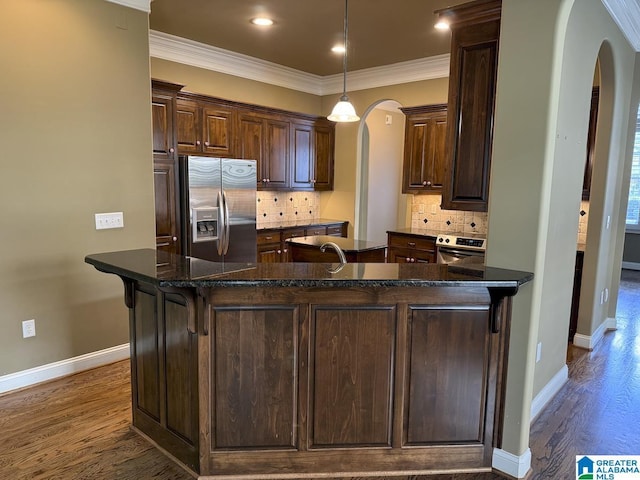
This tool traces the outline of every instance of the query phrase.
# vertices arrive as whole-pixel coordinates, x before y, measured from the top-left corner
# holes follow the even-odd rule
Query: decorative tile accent
[[[469,234],[474,233],[483,234],[487,234],[487,214],[484,212],[475,212],[444,210],[440,209],[441,199],[441,195],[413,195],[412,199],[411,214],[411,223],[413,228],[423,228],[428,223],[429,228],[436,230],[447,231],[453,233],[464,233]]]
[[[260,229],[262,225],[272,223],[305,220],[315,220],[319,218],[320,193],[316,192],[288,192],[258,191],[256,195],[257,219],[257,225]]]

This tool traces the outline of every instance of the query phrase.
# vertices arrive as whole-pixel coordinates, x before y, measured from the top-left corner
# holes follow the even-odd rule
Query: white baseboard
[[[0,393],[5,393],[14,390],[34,385],[39,383],[111,363],[129,358],[130,354],[129,345],[128,343],[64,360],[48,364],[22,371],[10,374],[0,377]]]
[[[532,401],[531,408],[531,423],[539,415],[544,408],[553,398],[568,380],[568,368],[566,363],[539,392]]]
[[[609,317],[601,324],[591,336],[584,335],[577,333],[574,335],[573,344],[578,347],[590,350],[594,350],[593,349],[603,337],[605,331],[610,330],[615,330],[617,327],[617,323],[615,318]]]
[[[492,467],[497,470],[515,478],[524,478],[531,469],[531,452],[529,448],[521,455],[519,456],[512,454],[501,449],[493,448]]]
[[[629,262],[623,261],[622,263],[622,267],[623,269],[636,270],[640,270],[640,263],[636,262]]]

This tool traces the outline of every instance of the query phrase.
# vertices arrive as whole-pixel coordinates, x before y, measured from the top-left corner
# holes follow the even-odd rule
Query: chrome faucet
[[[341,266],[347,263],[347,261],[343,251],[342,250],[336,243],[332,242],[324,242],[320,247],[320,251],[324,253],[327,247],[331,247],[337,254],[339,258]]]

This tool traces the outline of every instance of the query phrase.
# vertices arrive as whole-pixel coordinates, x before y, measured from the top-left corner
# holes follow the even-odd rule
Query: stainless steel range
[[[484,259],[486,244],[486,236],[475,234],[447,234],[445,235],[439,235],[436,240],[438,263],[444,264],[461,263],[474,263],[472,264],[484,263]]]

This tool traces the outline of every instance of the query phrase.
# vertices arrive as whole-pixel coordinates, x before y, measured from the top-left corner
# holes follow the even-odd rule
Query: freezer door
[[[222,181],[224,210],[228,215],[224,228],[223,243],[224,261],[229,262],[257,262],[256,203],[257,166],[255,160],[222,159]]]
[[[224,222],[220,206],[222,178],[221,159],[217,158],[189,156],[186,160],[186,165],[187,215],[182,215],[189,223],[187,230],[188,236],[187,255],[194,257],[212,261],[222,261],[222,250],[221,245]],[[210,231],[208,235],[204,232],[203,227]],[[196,234],[201,231],[200,237]]]

